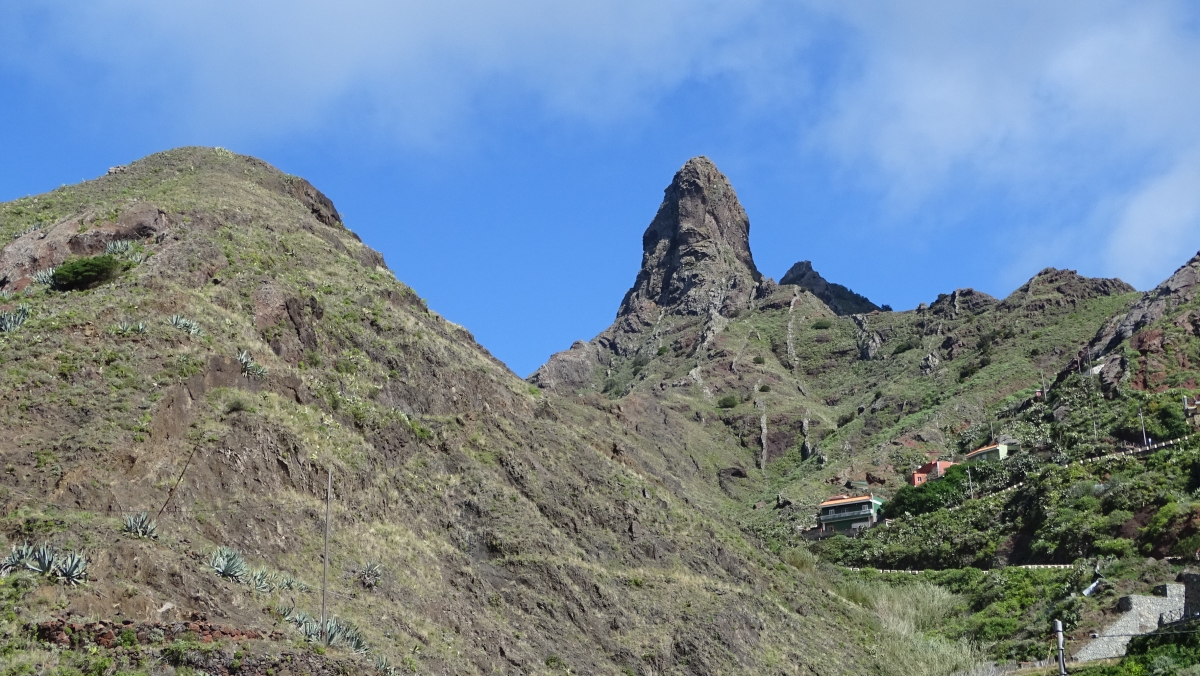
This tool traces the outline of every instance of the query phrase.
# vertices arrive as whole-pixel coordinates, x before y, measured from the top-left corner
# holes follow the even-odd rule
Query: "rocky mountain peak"
[[[846,315],[867,313],[881,309],[864,296],[856,293],[841,284],[831,283],[824,279],[813,267],[810,261],[801,261],[792,266],[778,283],[782,285],[796,285],[811,292],[838,315]]]
[[[617,317],[622,317],[658,308],[677,314],[698,315],[715,311],[724,314],[747,307],[755,288],[762,278],[754,263],[749,246],[749,220],[728,179],[709,158],[701,156],[689,159],[675,175],[654,218],[643,235],[643,261],[634,284],[623,300]]]
[[[1175,309],[1194,300],[1200,290],[1200,251],[1169,278],[1141,297],[1119,321],[1115,319],[1101,329],[1089,345],[1090,358],[1094,359],[1109,353],[1121,343],[1142,329],[1156,322]]]

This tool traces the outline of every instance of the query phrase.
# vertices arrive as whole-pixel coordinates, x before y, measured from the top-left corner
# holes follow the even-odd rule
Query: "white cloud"
[[[655,104],[690,82],[725,77],[760,115],[794,117],[808,140],[801,152],[818,151],[838,160],[848,180],[874,186],[906,228],[972,211],[958,203],[997,198],[1046,214],[1044,223],[1021,224],[1021,233],[1069,250],[1085,241],[1114,273],[1144,288],[1163,277],[1165,261],[1180,261],[1200,246],[1195,181],[1200,172],[1200,14],[1188,0],[1149,2],[1102,0],[983,2],[928,0],[885,2],[662,0],[518,1],[317,0],[181,3],[141,0],[98,0],[88,3],[58,1],[0,6],[0,60],[41,77],[128,95],[132,105],[149,105],[193,128],[259,136],[348,118],[409,143],[430,143],[471,130],[474,117],[516,101],[512,109],[604,125],[652,113]],[[1053,205],[1068,200],[1087,204],[1076,223],[1064,223]]]
[[[36,30],[37,40],[23,40],[21,60],[45,62],[78,55],[102,66],[118,86],[136,89],[155,85],[183,98],[176,103],[199,124],[265,128],[312,123],[332,107],[350,102],[371,111],[376,122],[412,139],[467,113],[476,99],[490,95],[528,97],[553,113],[594,120],[630,115],[688,77],[738,65],[739,54],[773,12],[767,0],[732,3],[679,0],[598,0],[593,2],[450,0],[436,2],[363,0],[327,1],[164,3],[147,0],[102,0],[87,4],[62,2],[34,10],[9,8],[6,23]]]
[[[849,168],[866,170],[902,218],[945,199],[970,200],[974,192],[1002,191],[1015,203],[1040,204],[1052,215],[1054,204],[1088,193],[1095,209],[1109,209],[1068,225],[1048,219],[1043,229],[1068,227],[1072,233],[1046,232],[1065,247],[1104,239],[1108,274],[1119,274],[1144,289],[1200,247],[1199,191],[1195,182],[1200,164],[1200,45],[1194,6],[1181,2],[1092,2],[1027,2],[1001,3],[923,2],[842,5],[833,10],[853,31],[858,57],[839,79],[828,115],[812,135],[813,144],[831,153]]]

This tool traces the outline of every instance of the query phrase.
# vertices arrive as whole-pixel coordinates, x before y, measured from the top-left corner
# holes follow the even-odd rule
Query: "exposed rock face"
[[[1120,295],[1136,291],[1132,286],[1119,279],[1082,277],[1073,270],[1061,270],[1046,267],[1025,284],[1016,290],[1001,302],[1000,308],[1006,310],[1024,309],[1026,315],[1037,314],[1050,307],[1061,307],[1075,304],[1082,301],[1102,296]]]
[[[966,289],[958,289],[949,294],[940,294],[937,300],[930,306],[929,311],[936,316],[942,316],[952,320],[963,314],[978,314],[996,305],[998,301],[994,297],[967,287]]]
[[[749,220],[728,180],[707,157],[688,159],[665,191],[663,203],[643,235],[643,261],[633,286],[624,297],[613,325],[589,343],[576,342],[570,350],[555,354],[529,380],[542,388],[568,392],[590,383],[597,364],[609,364],[613,355],[626,356],[644,347],[648,332],[666,315],[698,319],[698,334],[692,344],[705,346],[726,327],[730,318],[749,308],[764,279],[755,266],[749,247]]]
[[[838,315],[845,315],[867,313],[881,309],[863,296],[840,284],[830,283],[814,270],[810,261],[801,261],[792,266],[778,283],[782,285],[795,285],[809,290]]]
[[[24,234],[0,250],[0,289],[19,290],[30,284],[32,275],[37,271],[60,265],[72,256],[89,256],[103,253],[110,241],[146,239],[162,231],[169,225],[166,214],[156,206],[148,203],[139,203],[123,211],[113,223],[98,219],[94,212],[89,211]]]
[[[1143,328],[1152,324],[1174,309],[1194,299],[1197,293],[1197,283],[1200,279],[1200,253],[1198,253],[1168,279],[1142,297],[1119,321],[1110,323],[1104,327],[1090,343],[1088,349],[1093,359],[1107,354],[1123,341],[1129,338]]]
[[[707,157],[700,156],[687,161],[665,191],[664,199],[655,217],[643,235],[643,261],[635,282],[622,301],[618,318],[657,307],[673,313],[700,315],[715,309],[722,313],[747,307],[756,286],[762,279],[753,261],[748,242],[749,220],[728,180]]]

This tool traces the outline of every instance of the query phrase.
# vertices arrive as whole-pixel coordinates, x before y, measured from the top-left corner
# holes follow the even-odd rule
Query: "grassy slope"
[[[0,335],[0,407],[9,423],[1,440],[3,527],[13,543],[26,539],[87,551],[92,582],[75,589],[36,580],[14,587],[6,626],[9,654],[33,655],[25,623],[63,614],[96,619],[173,620],[201,615],[233,625],[271,625],[262,611],[290,598],[310,613],[319,607],[315,593],[252,592],[207,572],[201,559],[218,544],[239,547],[250,564],[293,575],[317,586],[326,472],[335,474],[330,560],[332,612],[357,624],[376,652],[419,672],[756,673],[867,673],[884,669],[864,651],[882,629],[855,605],[814,587],[810,575],[785,566],[720,514],[731,504],[715,485],[672,464],[679,457],[658,442],[685,428],[703,459],[729,456],[724,442],[695,432],[680,411],[656,411],[658,424],[632,429],[623,406],[556,399],[531,390],[478,347],[467,332],[432,313],[345,229],[319,222],[293,192],[294,180],[261,163],[218,150],[181,149],[143,159],[119,174],[0,206],[0,242],[39,222],[87,232],[113,220],[137,202],[155,204],[168,215],[164,241],[144,243],[151,257],[109,285],[63,294],[39,287],[0,306],[29,305],[32,317],[18,331]],[[153,542],[117,535],[123,513],[157,511],[194,450],[194,457]],[[376,591],[357,585],[355,572],[370,560],[382,561],[386,574]],[[244,350],[269,370],[263,381],[239,377],[234,357]],[[190,335],[166,323],[176,313],[199,323],[204,334]],[[146,323],[145,334],[119,335],[108,330],[121,321]],[[72,658],[50,649],[43,661],[68,666]],[[152,648],[117,661],[155,660]],[[288,299],[299,308],[299,327],[289,316]],[[313,332],[315,346],[303,346],[305,326]]]

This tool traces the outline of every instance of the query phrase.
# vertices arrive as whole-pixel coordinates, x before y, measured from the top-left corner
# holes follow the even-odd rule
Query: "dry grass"
[[[984,653],[967,640],[952,641],[930,633],[961,606],[961,598],[928,582],[896,587],[877,582],[850,581],[842,584],[838,591],[848,600],[874,613],[879,623],[879,630],[874,648],[877,672],[885,676],[939,676],[959,673],[984,674],[987,663]]]

